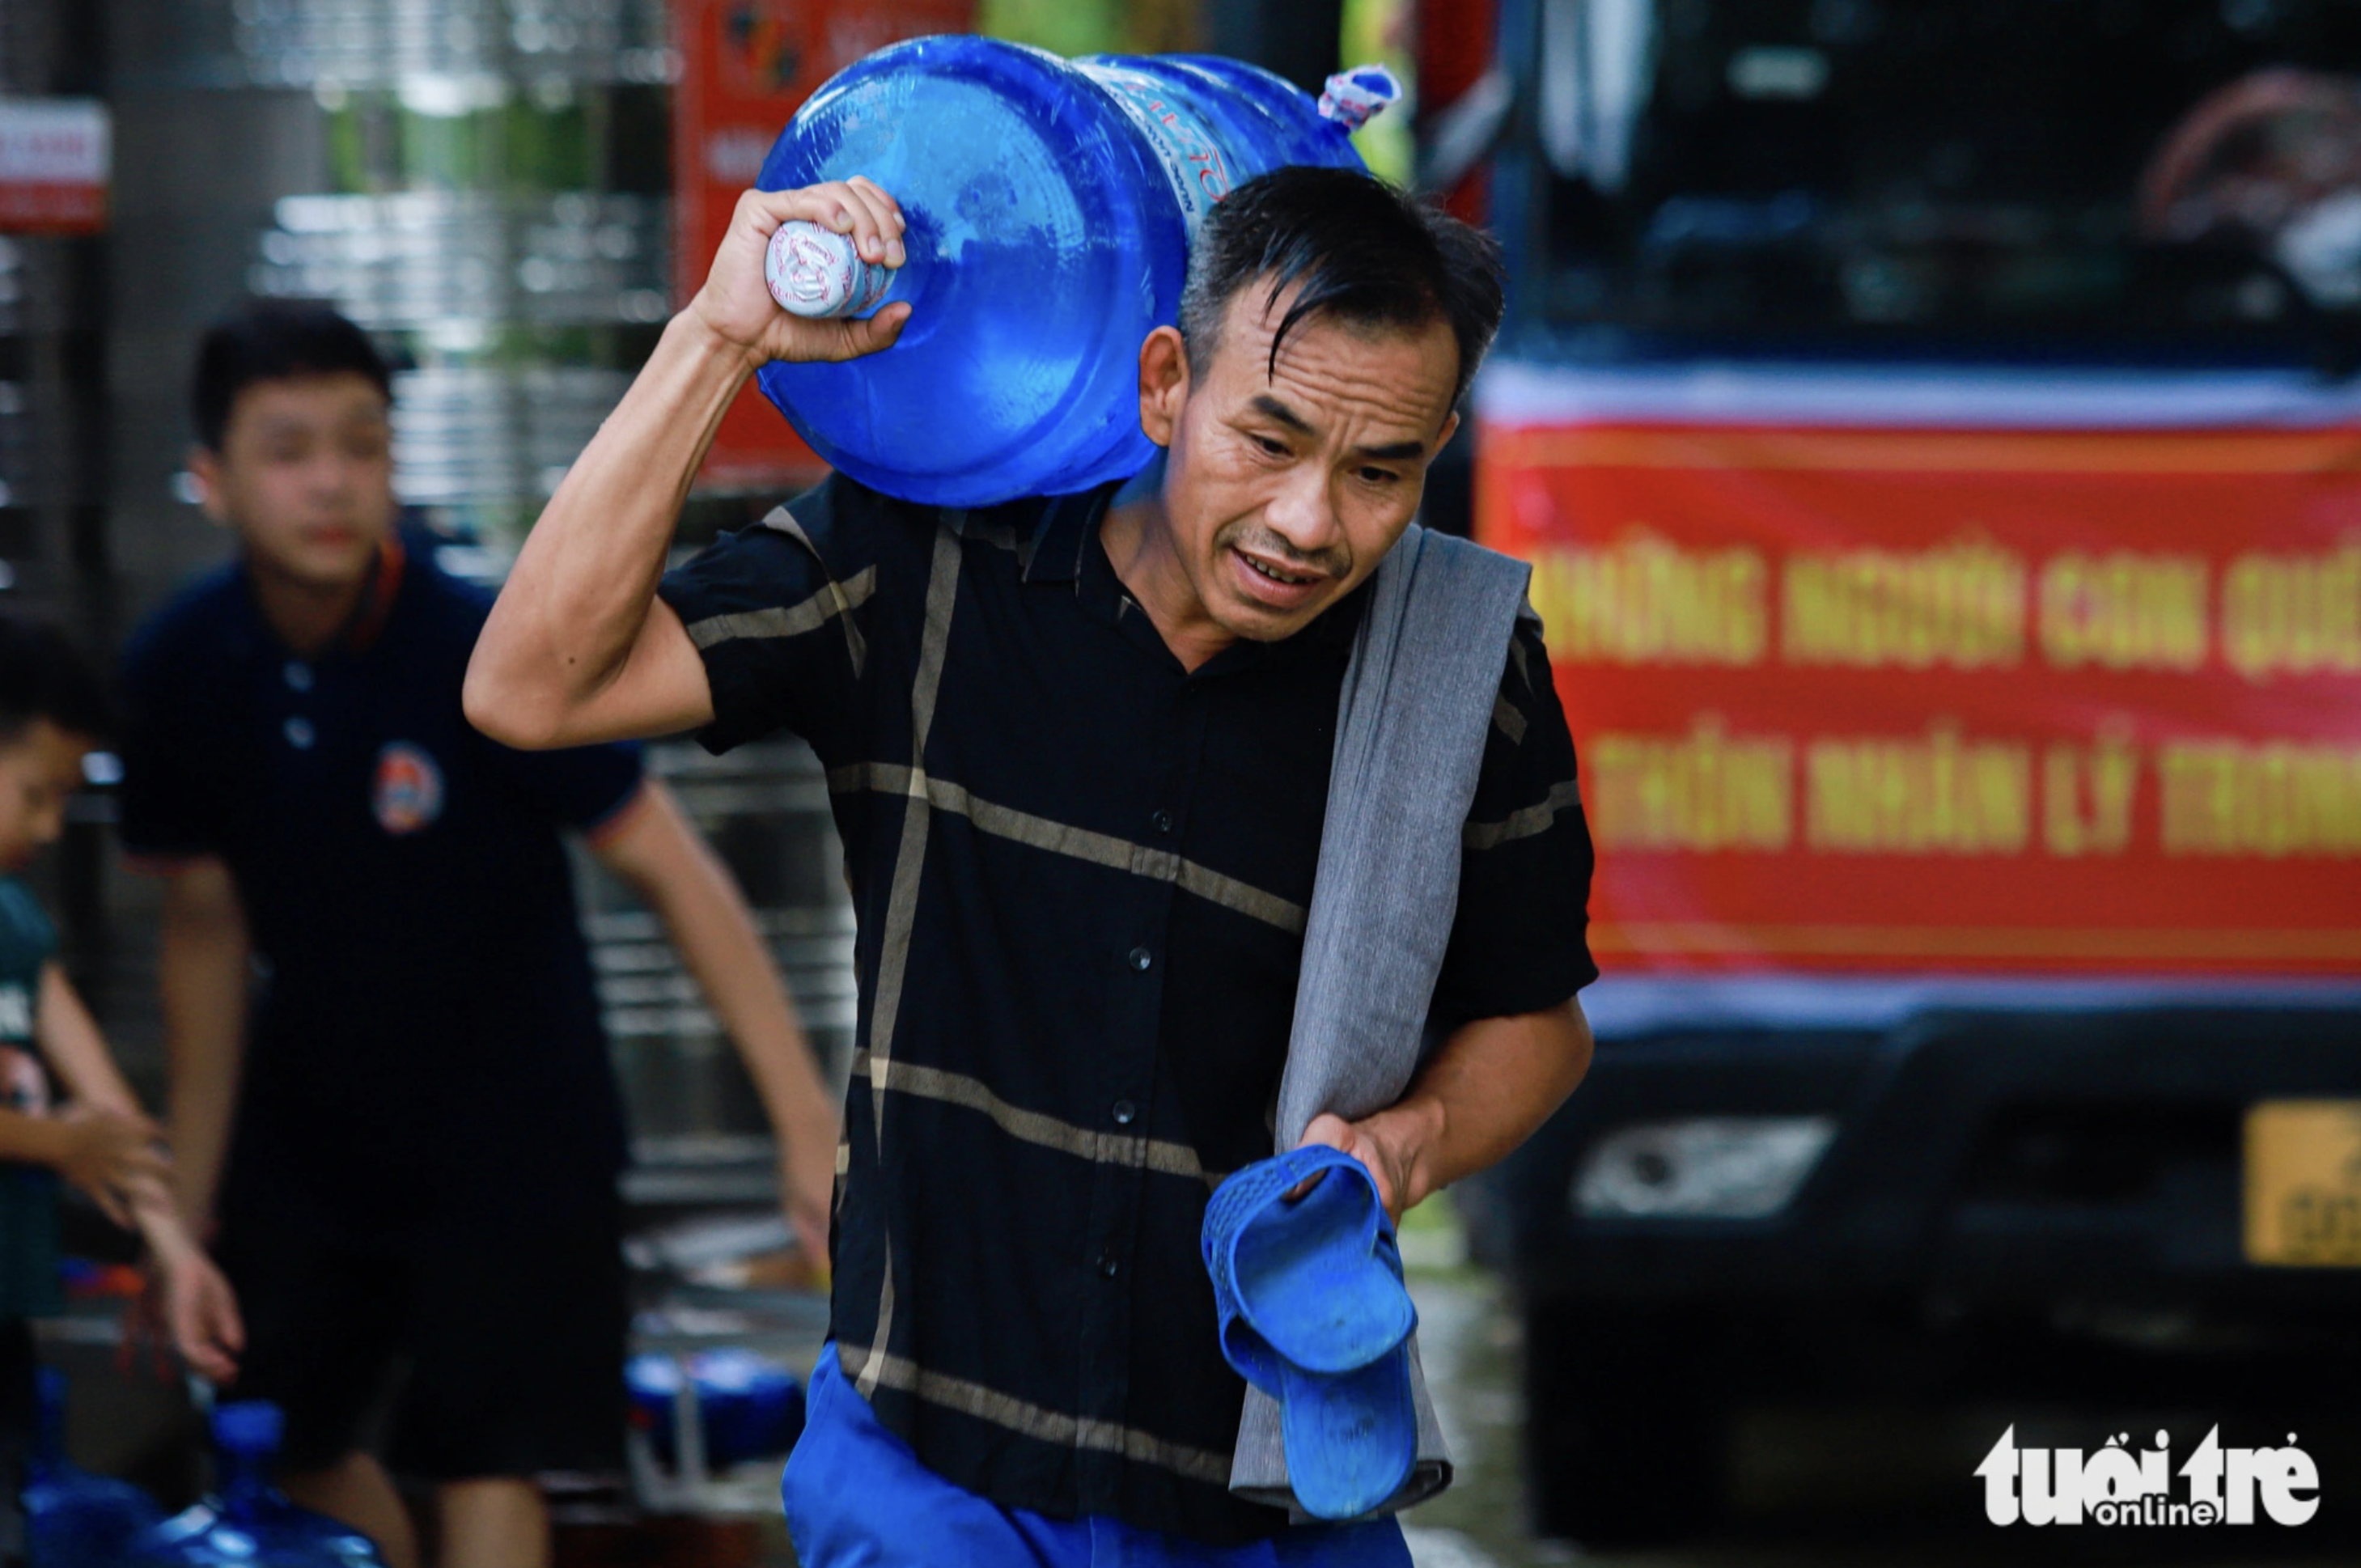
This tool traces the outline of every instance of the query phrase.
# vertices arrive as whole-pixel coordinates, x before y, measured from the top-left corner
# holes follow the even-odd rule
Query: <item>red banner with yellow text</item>
[[[2253,418],[2253,396],[2224,392],[2237,419],[2169,418],[2129,389],[2137,420],[2109,426],[2105,396],[2072,400],[2069,415],[2010,422],[2009,400],[1989,398],[1989,422],[1959,412],[1775,421],[1775,395],[1693,415],[1664,396],[1620,399],[1593,386],[1580,399],[1488,398],[1478,455],[1477,537],[1534,564],[1532,589],[1580,755],[1584,803],[1598,846],[1593,943],[1609,970],[1764,969],[2352,974],[2361,968],[2361,411]]]

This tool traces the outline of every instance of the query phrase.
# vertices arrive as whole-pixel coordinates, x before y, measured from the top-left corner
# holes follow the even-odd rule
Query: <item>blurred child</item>
[[[58,1182],[71,1182],[115,1222],[145,1236],[162,1283],[172,1335],[192,1367],[217,1381],[233,1376],[243,1332],[227,1287],[182,1224],[169,1190],[159,1135],[116,1070],[99,1031],[55,958],[55,930],[17,873],[60,832],[66,800],[82,783],[83,762],[105,727],[104,700],[94,674],[56,629],[0,617],[0,1562],[13,1562],[19,1471],[31,1427],[34,1354],[28,1320],[59,1310]]]

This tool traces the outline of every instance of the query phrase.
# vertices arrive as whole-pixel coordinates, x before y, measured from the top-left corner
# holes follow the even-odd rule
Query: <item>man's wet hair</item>
[[[0,746],[13,745],[39,720],[46,718],[61,730],[86,740],[99,740],[112,732],[114,717],[104,682],[75,643],[57,625],[16,614],[0,613]]]
[[[1202,378],[1217,346],[1229,302],[1251,285],[1266,289],[1266,309],[1299,282],[1302,286],[1279,322],[1270,347],[1270,374],[1287,334],[1308,318],[1322,316],[1355,326],[1417,331],[1438,320],[1447,322],[1458,347],[1457,407],[1497,331],[1504,310],[1504,275],[1499,246],[1490,236],[1372,176],[1341,168],[1290,167],[1259,176],[1238,186],[1210,211],[1194,240],[1179,315],[1192,376]]]
[[[390,367],[365,332],[326,302],[307,300],[255,299],[239,303],[209,327],[200,341],[192,388],[192,411],[198,440],[210,451],[220,452],[237,396],[254,383],[348,373],[361,375],[390,400]]]

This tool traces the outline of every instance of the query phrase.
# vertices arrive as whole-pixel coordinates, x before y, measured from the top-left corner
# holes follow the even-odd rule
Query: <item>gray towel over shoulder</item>
[[[1290,1041],[1275,1118],[1276,1150],[1293,1148],[1314,1116],[1326,1111],[1358,1120],[1399,1101],[1417,1067],[1427,1014],[1456,911],[1463,828],[1477,786],[1488,725],[1531,572],[1528,565],[1467,542],[1411,526],[1379,565],[1343,686],[1326,810]],[[1231,1490],[1252,1500],[1296,1509],[1286,1469],[1279,1405],[1249,1387],[1232,1470]],[[1418,1460],[1407,1483],[1379,1511],[1393,1512],[1431,1497],[1451,1484],[1452,1466],[1425,1387],[1414,1337],[1409,1350],[1419,1430]]]

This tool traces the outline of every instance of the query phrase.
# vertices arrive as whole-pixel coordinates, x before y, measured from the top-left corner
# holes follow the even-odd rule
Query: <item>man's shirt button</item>
[[[1127,1100],[1117,1100],[1111,1108],[1112,1118],[1119,1126],[1130,1126],[1136,1119],[1136,1107]]]
[[[289,661],[284,667],[283,674],[287,686],[298,692],[310,692],[313,685],[313,674],[310,665],[301,661]]]
[[[1119,1260],[1111,1253],[1102,1253],[1096,1261],[1095,1268],[1102,1278],[1113,1280],[1119,1272]]]
[[[1153,955],[1146,946],[1140,946],[1132,949],[1128,956],[1128,962],[1135,970],[1145,972],[1153,966]]]
[[[315,738],[313,725],[306,719],[299,715],[286,719],[283,729],[284,735],[289,743],[297,750],[308,750],[313,743]]]
[[[1172,832],[1174,826],[1174,818],[1170,811],[1159,809],[1153,814],[1151,822],[1154,831],[1160,835],[1167,835]]]

